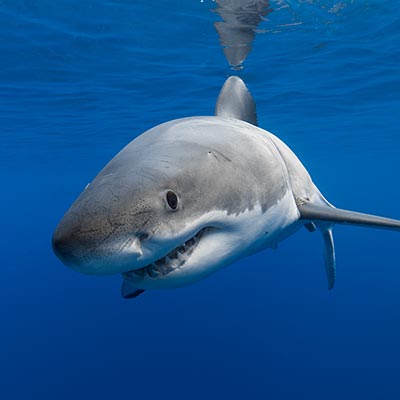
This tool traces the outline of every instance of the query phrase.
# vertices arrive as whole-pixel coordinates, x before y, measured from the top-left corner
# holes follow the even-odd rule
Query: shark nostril
[[[139,240],[142,241],[143,241],[149,238],[149,234],[142,232],[140,233],[139,233],[136,235]]]

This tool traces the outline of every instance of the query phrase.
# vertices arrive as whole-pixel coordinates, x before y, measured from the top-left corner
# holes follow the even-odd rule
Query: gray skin
[[[172,237],[170,248],[176,244],[176,239],[188,220],[197,220],[208,211],[220,211],[229,215],[237,215],[260,205],[264,212],[278,202],[289,189],[281,158],[270,138],[258,128],[241,121],[217,117],[198,117],[171,121],[149,130],[134,140],[115,157],[107,165],[82,193],[61,221],[54,235],[56,252],[66,264],[83,272],[91,274],[124,272],[132,269],[135,250],[127,251],[132,239],[147,242],[156,234]],[[179,196],[179,210],[173,212],[166,204],[165,194],[170,188]],[[141,266],[153,261],[151,257],[137,265]]]
[[[60,222],[53,236],[53,249],[64,264],[80,272],[88,274],[109,274],[124,273],[123,297],[134,297],[145,289],[171,288],[190,284],[248,255],[269,247],[275,248],[279,242],[303,226],[312,231],[319,227],[323,236],[325,248],[325,266],[330,289],[335,282],[335,257],[332,230],[333,224],[344,223],[400,230],[399,221],[334,208],[322,195],[312,181],[307,171],[292,151],[274,135],[256,126],[257,120],[254,101],[242,80],[236,77],[229,77],[222,89],[216,105],[216,116],[179,119],[155,127],[136,138],[112,159],[76,200]],[[177,209],[172,209],[166,197],[171,190],[178,196]],[[179,265],[171,259],[178,256]]]

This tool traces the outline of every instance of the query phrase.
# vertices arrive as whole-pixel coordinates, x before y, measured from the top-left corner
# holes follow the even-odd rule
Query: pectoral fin
[[[329,289],[333,288],[335,281],[336,272],[335,267],[335,254],[332,230],[333,224],[346,224],[400,231],[400,221],[392,219],[335,208],[329,205],[323,205],[307,203],[297,205],[300,212],[300,219],[304,220],[306,228],[311,231],[315,225],[321,230],[324,241],[324,251],[325,267],[328,280],[328,285]]]
[[[321,221],[336,224],[346,224],[394,230],[400,230],[400,220],[391,219],[378,216],[360,213],[336,208],[331,206],[323,205],[317,205],[309,203],[298,205],[299,212],[300,210],[301,219],[316,222]]]

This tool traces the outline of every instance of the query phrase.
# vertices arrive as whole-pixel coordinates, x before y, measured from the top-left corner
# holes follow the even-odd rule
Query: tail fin
[[[377,228],[393,230],[400,230],[400,220],[396,220],[382,217],[345,210],[327,206],[317,205],[307,203],[298,206],[301,216],[301,220],[318,221],[337,224],[346,224]]]
[[[333,235],[332,230],[332,226],[322,226],[320,228],[324,241],[324,255],[325,269],[328,282],[328,288],[329,290],[333,289],[335,283],[336,273],[336,268],[335,253]]]

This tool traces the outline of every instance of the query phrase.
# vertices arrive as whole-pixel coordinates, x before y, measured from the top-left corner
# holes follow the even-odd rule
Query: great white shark
[[[54,251],[64,264],[84,274],[123,274],[122,295],[127,298],[136,296],[147,289],[174,288],[191,284],[247,256],[268,248],[275,248],[280,242],[304,226],[311,231],[318,229],[322,233],[325,250],[325,266],[330,290],[335,284],[335,254],[332,230],[334,224],[348,224],[400,230],[400,221],[336,208],[327,201],[313,182],[308,172],[290,148],[274,135],[258,127],[255,102],[243,81],[239,77],[233,76],[227,79],[218,97],[214,116],[191,117],[170,121],[157,126],[138,136],[112,159],[79,196],[57,226],[52,239]]]

